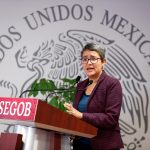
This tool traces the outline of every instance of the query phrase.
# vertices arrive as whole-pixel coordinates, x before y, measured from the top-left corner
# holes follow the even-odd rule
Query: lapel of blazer
[[[79,102],[85,91],[84,89],[85,89],[89,82],[89,80],[87,79],[85,80],[81,83],[82,84],[78,83],[80,84],[78,88],[77,89],[77,93],[75,99],[74,107],[77,108]],[[83,90],[82,91],[82,89],[83,89]]]
[[[94,95],[97,89],[100,85],[102,81],[103,81],[106,76],[106,75],[105,71],[103,71],[97,82],[97,83],[91,94],[89,98],[89,100],[88,105],[89,103],[92,99],[92,98]]]
[[[87,78],[86,80],[82,82],[78,88],[78,89],[79,91],[77,93],[75,99],[74,107],[77,108],[79,102],[85,91],[86,90],[79,90],[80,89],[85,89],[88,84],[89,80]],[[89,98],[89,100],[88,105],[89,103],[92,99],[93,95],[94,95],[96,90],[102,81],[106,76],[106,73],[103,71],[96,85]]]

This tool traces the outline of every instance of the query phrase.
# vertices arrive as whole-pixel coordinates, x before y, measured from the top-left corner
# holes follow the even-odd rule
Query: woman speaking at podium
[[[74,101],[73,106],[69,103],[65,103],[64,106],[69,114],[74,116],[98,128],[97,136],[91,139],[86,138],[82,137],[78,137],[73,140],[73,149],[76,150],[118,150],[123,147],[123,143],[121,138],[119,124],[119,119],[122,101],[122,89],[119,80],[106,74],[104,70],[104,64],[106,64],[105,53],[105,49],[101,48],[99,44],[90,43],[85,46],[81,52],[81,62],[86,75],[87,75],[87,79],[78,83]]]

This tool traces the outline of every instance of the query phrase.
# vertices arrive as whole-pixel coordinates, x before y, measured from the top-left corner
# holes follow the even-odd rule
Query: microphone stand
[[[49,97],[53,94],[61,93],[65,92],[69,92],[82,91],[86,90],[88,86],[92,84],[94,82],[91,80],[90,79],[88,84],[85,88],[81,89],[71,89],[73,90],[67,89],[60,89],[60,91],[53,92],[47,95],[46,99],[45,100],[47,103],[48,101],[48,97]],[[73,86],[69,87],[71,88],[75,87]]]
[[[55,92],[50,92],[52,93],[48,94],[45,100],[47,103],[48,101],[48,97],[49,97],[53,94],[62,93],[67,91],[68,92],[74,92],[76,90],[70,90],[70,89],[75,87],[76,84],[80,81],[81,77],[82,76],[77,76],[76,81],[72,86],[67,89],[56,89],[60,91]],[[55,90],[54,89],[54,91],[55,91]]]
[[[47,103],[48,101],[48,97],[49,97],[54,94],[58,94],[59,92],[59,94],[65,92],[75,92],[76,90],[65,89],[61,89],[58,91],[52,92],[48,94],[45,100]]]
[[[33,92],[36,91],[34,92],[38,91],[36,92],[41,91],[46,91],[44,92],[48,91],[46,92],[52,92],[52,94],[57,93],[62,93],[60,92],[53,92],[49,90],[38,89],[36,90],[26,90],[21,93],[19,97],[20,99],[24,93],[31,92]],[[62,91],[69,90],[71,88],[72,88],[80,81],[81,77],[79,76],[77,76],[76,80],[75,78],[76,82],[70,87],[69,88],[69,89],[53,89],[53,91]],[[49,96],[50,95],[51,95],[51,93],[49,94],[48,95],[46,98],[46,103]]]
[[[20,94],[19,98],[21,98],[23,94],[30,92],[33,92],[36,91],[34,92],[38,91],[36,92],[41,91],[48,91],[50,90],[45,90],[39,89],[37,90],[26,90],[24,91]],[[57,90],[56,88],[55,90]]]

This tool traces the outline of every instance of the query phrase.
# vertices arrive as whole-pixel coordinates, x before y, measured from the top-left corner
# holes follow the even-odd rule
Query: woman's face
[[[82,55],[82,59],[87,60],[87,63],[86,63],[82,61],[82,65],[85,72],[89,79],[97,79],[100,75],[102,71],[104,62],[102,62],[98,53],[94,51],[91,51],[87,49],[87,50],[84,51]],[[91,60],[88,59],[92,59],[93,60],[97,59],[98,60],[97,61],[96,63],[92,63]],[[100,59],[98,59],[96,58],[98,58]]]

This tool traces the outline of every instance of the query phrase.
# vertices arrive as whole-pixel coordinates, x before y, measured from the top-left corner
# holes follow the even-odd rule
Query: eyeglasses
[[[84,64],[86,64],[90,61],[93,65],[94,64],[98,62],[98,59],[102,59],[100,58],[90,57],[92,58],[81,58],[81,62]]]

